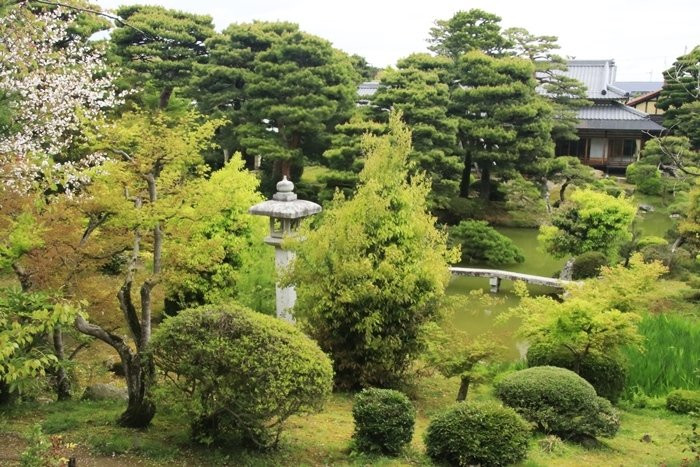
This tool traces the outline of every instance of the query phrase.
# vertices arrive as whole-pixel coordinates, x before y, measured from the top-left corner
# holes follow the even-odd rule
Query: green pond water
[[[505,350],[504,357],[513,360],[523,357],[528,345],[514,337],[519,323],[513,320],[505,323],[497,323],[496,318],[499,314],[518,303],[519,299],[513,292],[513,282],[503,280],[498,294],[492,294],[501,301],[491,306],[484,306],[472,300],[468,308],[459,310],[454,314],[454,326],[474,336],[490,333],[496,341],[503,345]],[[520,264],[495,268],[535,275],[551,277],[564,266],[565,260],[553,258],[539,249],[537,240],[538,230],[529,228],[496,228],[499,232],[511,238],[524,254],[525,261]],[[639,214],[635,224],[642,230],[643,235],[653,235],[663,237],[672,224],[665,209],[658,204],[658,200],[645,198],[639,202],[655,205],[657,210],[649,213]],[[466,294],[475,289],[482,289],[485,294],[490,294],[488,279],[467,277],[453,276],[448,289],[448,294]],[[556,292],[552,288],[531,285],[529,289],[532,295],[549,294]],[[494,267],[487,265],[478,265],[470,264],[471,267]]]

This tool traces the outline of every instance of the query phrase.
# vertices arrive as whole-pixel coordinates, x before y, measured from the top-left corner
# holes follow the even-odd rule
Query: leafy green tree
[[[376,76],[380,69],[377,67],[370,65],[365,58],[356,54],[350,56],[351,63],[357,74],[362,80],[367,81],[373,80]]]
[[[636,206],[623,197],[618,198],[602,193],[587,189],[575,191],[571,196],[569,202],[565,203],[553,214],[550,225],[541,225],[538,239],[548,253],[560,258],[584,253],[590,251],[598,251],[604,253],[608,258],[613,259],[617,257],[619,248],[623,243],[631,238],[629,230],[637,211]]]
[[[456,260],[457,252],[448,248],[446,234],[436,229],[435,220],[428,214],[426,198],[430,189],[429,182],[418,174],[408,180],[406,163],[411,150],[411,135],[397,112],[390,117],[388,134],[380,137],[367,136],[367,157],[357,191],[351,201],[338,197],[324,213],[315,230],[303,229],[305,241],[295,246],[298,255],[285,281],[296,286],[298,297],[294,310],[295,317],[333,359],[337,387],[348,387],[395,384],[422,349],[421,333],[425,325],[437,319],[441,300],[449,278],[448,264]]]
[[[93,239],[101,237],[129,239],[132,245],[126,249],[125,265],[116,272],[123,279],[116,294],[132,344],[118,333],[78,316],[75,323],[79,331],[105,342],[117,351],[124,367],[128,392],[128,407],[118,420],[123,426],[138,427],[148,426],[156,411],[151,392],[154,383],[155,369],[150,353],[150,342],[155,292],[162,284],[167,271],[163,266],[168,262],[166,242],[170,232],[169,224],[187,201],[183,196],[187,193],[188,184],[202,176],[206,171],[200,152],[208,146],[219,121],[199,122],[199,116],[192,112],[180,118],[161,113],[138,112],[125,114],[102,134],[97,136],[96,146],[117,156],[92,174],[93,178],[83,210],[93,219],[99,219],[91,230]],[[134,289],[139,289],[140,300],[136,301],[133,296]]]
[[[508,39],[501,34],[500,17],[479,9],[472,9],[468,11],[459,11],[447,20],[438,20],[430,31],[428,42],[432,45],[428,48],[439,55],[445,56],[455,60],[464,53],[477,50],[495,56],[504,54],[510,45]]]
[[[486,263],[492,265],[522,263],[524,258],[520,249],[511,240],[488,225],[485,221],[465,220],[450,229],[450,241],[461,246],[461,261],[465,263]]]
[[[657,106],[664,111],[664,125],[678,135],[690,138],[694,149],[700,149],[700,46],[696,46],[693,50],[677,59],[673,66],[664,72],[664,85],[659,96]]]
[[[382,73],[379,90],[372,96],[372,105],[379,110],[375,118],[385,120],[388,115],[383,109],[395,109],[401,111],[404,119],[412,133],[412,152],[408,160],[415,162],[417,169],[425,171],[431,179],[432,189],[430,196],[431,208],[438,209],[446,207],[450,199],[457,195],[461,164],[457,152],[456,135],[457,123],[455,119],[448,116],[449,96],[449,86],[441,80],[440,71],[444,71],[449,65],[448,61],[422,54],[414,54],[399,62],[397,70],[389,69]]]
[[[480,52],[468,52],[458,59],[455,75],[460,84],[452,90],[451,103],[451,112],[458,120],[458,137],[464,152],[464,168],[460,188],[460,196],[468,198],[469,186],[469,176],[472,162],[476,162],[481,172],[480,196],[486,201],[491,197],[491,174],[495,171],[504,172],[516,168],[522,171],[531,170],[541,158],[552,157],[554,149],[550,134],[552,126],[551,107],[535,93],[534,65],[527,60],[516,58],[492,58]]]
[[[255,22],[248,24],[232,24],[219,36],[210,41],[211,56],[208,65],[200,68],[200,79],[196,92],[208,108],[217,109],[232,122],[230,141],[247,156],[263,156],[263,167],[275,182],[283,175],[290,176],[292,165],[302,168],[305,158],[318,158],[327,142],[328,134],[335,125],[348,118],[354,105],[358,77],[348,56],[323,39],[300,31],[296,24],[284,23]]]
[[[215,34],[211,16],[192,14],[156,6],[135,5],[119,7],[116,12],[123,20],[127,21],[129,25],[117,22],[117,28],[110,34],[114,52],[121,60],[120,66],[134,70],[138,75],[138,82],[143,83],[143,76],[147,77],[156,88],[159,95],[158,108],[166,109],[175,88],[186,86],[191,78],[194,65],[207,59],[206,39]]]
[[[562,156],[543,160],[541,172],[545,181],[551,181],[560,184],[558,204],[566,202],[566,190],[571,186],[583,187],[595,181],[595,173],[594,169],[582,163],[578,157],[572,156]]]
[[[600,276],[580,284],[574,284],[567,288],[567,297],[562,301],[545,296],[530,297],[523,283],[518,285],[518,292],[521,296],[521,303],[505,316],[516,316],[523,320],[519,333],[532,344],[545,349],[568,352],[574,359],[573,371],[579,373],[581,363],[589,356],[616,356],[626,345],[638,345],[642,340],[636,325],[655,290],[659,277],[667,270],[659,262],[645,263],[638,253],[631,258],[629,269],[622,265],[603,267]]]

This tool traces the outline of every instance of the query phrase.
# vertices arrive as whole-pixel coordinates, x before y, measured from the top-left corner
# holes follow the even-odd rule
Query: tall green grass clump
[[[635,393],[642,392],[650,396],[662,396],[675,389],[700,389],[700,320],[695,316],[667,314],[645,316],[639,325],[639,329],[644,338],[644,351],[630,348],[625,350],[630,364],[627,389],[625,395],[628,399]]]

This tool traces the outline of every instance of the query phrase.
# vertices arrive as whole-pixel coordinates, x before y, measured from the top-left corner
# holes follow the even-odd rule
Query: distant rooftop
[[[645,94],[659,90],[663,87],[663,82],[655,81],[616,81],[614,84],[615,86],[628,92],[632,95],[640,95]]]
[[[629,92],[613,84],[615,81],[616,68],[614,60],[610,59],[603,60],[572,60],[567,62],[568,70],[562,73],[569,77],[574,78],[582,82],[587,87],[587,98],[599,100],[610,100],[623,99],[629,96]]]
[[[379,86],[379,81],[371,81],[369,82],[364,82],[359,85],[357,89],[357,93],[359,97],[364,97],[374,95],[377,90]]]

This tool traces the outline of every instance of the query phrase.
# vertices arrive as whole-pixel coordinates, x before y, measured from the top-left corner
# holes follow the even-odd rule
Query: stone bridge
[[[485,277],[489,278],[490,290],[493,294],[499,291],[501,280],[523,281],[532,284],[547,286],[559,289],[563,289],[565,285],[572,282],[555,278],[538,276],[501,270],[492,269],[472,268],[451,267],[450,270],[453,275],[477,277]]]

